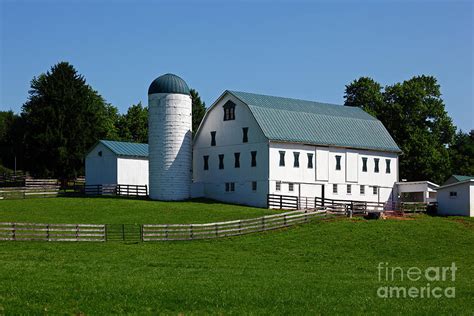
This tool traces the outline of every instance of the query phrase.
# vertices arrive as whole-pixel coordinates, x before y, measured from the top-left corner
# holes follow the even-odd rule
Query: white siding
[[[268,143],[247,106],[231,95],[226,95],[208,111],[201,125],[199,132],[194,141],[193,160],[193,175],[194,187],[206,197],[226,202],[251,205],[265,207],[268,188]],[[224,121],[223,105],[230,99],[235,103],[235,120]],[[235,192],[225,192],[225,182],[235,182]],[[251,151],[257,151],[257,167],[251,167]],[[240,153],[240,168],[234,168],[234,153]],[[243,144],[243,127],[248,127],[248,142]],[[203,156],[209,155],[209,170],[204,170]],[[211,146],[211,131],[216,131],[216,146]],[[219,169],[219,154],[224,154],[224,169]],[[252,181],[257,181],[257,191],[252,191]]]
[[[90,151],[87,155],[85,161],[85,166],[86,184],[90,185],[105,184],[117,184],[117,158],[115,154],[103,144],[100,143]],[[100,157],[99,152],[101,152],[101,156]]]
[[[276,194],[293,195],[298,196],[321,197],[321,185],[325,185],[325,197],[336,199],[386,202],[396,198],[393,193],[394,185],[397,181],[398,169],[398,158],[396,153],[380,152],[339,148],[312,146],[308,145],[270,142],[270,153],[270,194]],[[307,169],[307,153],[316,153],[314,169]],[[300,168],[293,168],[293,151],[300,151]],[[279,166],[280,151],[285,151],[286,162],[284,167]],[[362,171],[362,157],[368,158],[367,172]],[[379,173],[374,172],[374,158],[379,158]],[[300,183],[294,187],[294,192],[289,191],[289,184],[284,182]],[[340,156],[340,162],[341,170],[336,170],[336,156]],[[390,173],[386,173],[386,159],[390,159]],[[280,191],[276,191],[276,181],[283,181]],[[380,190],[379,194],[373,194],[373,186],[377,186]],[[365,185],[365,194],[360,195],[360,185]],[[347,184],[351,184],[351,194],[347,193]],[[333,193],[333,184],[337,185],[337,194]]]
[[[118,180],[118,184],[143,185],[148,185],[148,180],[149,176],[148,171],[148,159],[144,158],[128,158],[122,157],[117,159]]]
[[[438,201],[438,214],[443,215],[449,215],[474,216],[474,181],[467,181],[445,186],[438,189],[437,197]],[[457,196],[455,197],[450,196],[450,192],[456,192]]]

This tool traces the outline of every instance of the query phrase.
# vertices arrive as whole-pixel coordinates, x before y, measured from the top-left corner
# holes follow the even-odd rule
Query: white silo
[[[166,74],[159,77],[152,82],[148,90],[149,112],[148,124],[149,154],[149,195],[151,199],[160,200],[181,200],[188,199],[190,195],[192,176],[192,102],[188,86],[183,79],[173,74]]]

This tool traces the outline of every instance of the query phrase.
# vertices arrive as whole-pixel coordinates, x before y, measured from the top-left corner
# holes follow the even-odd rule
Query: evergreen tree
[[[109,117],[110,113],[114,112],[113,107],[107,105],[102,97],[86,83],[84,77],[79,74],[73,66],[66,62],[60,62],[52,67],[50,71],[32,79],[28,100],[23,106],[22,116],[25,123],[25,151],[29,170],[36,176],[42,176],[70,178],[83,174],[84,157],[90,147],[99,139],[107,138],[110,134],[111,123]]]
[[[206,111],[206,107],[204,101],[203,103],[201,99],[198,92],[194,89],[190,89],[190,92],[192,100],[192,128],[193,136],[194,136],[204,116]]]

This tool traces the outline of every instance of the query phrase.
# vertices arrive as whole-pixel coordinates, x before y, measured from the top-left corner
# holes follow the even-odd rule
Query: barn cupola
[[[192,174],[192,103],[189,88],[185,81],[177,75],[167,73],[157,78],[150,85],[148,91],[149,113],[148,123],[149,157],[149,195],[151,199],[160,200],[184,200],[190,197]]]

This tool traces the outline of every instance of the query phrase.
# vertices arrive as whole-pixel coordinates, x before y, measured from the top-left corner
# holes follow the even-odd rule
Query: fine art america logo
[[[389,266],[388,262],[380,262],[377,267],[378,273],[378,281],[383,284],[377,290],[377,296],[381,298],[439,298],[443,297],[450,298],[455,298],[455,287],[453,286],[455,281],[457,268],[455,262],[452,262],[450,266],[420,268],[416,267],[403,268],[398,266]],[[419,286],[420,282],[423,285]]]

